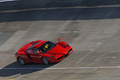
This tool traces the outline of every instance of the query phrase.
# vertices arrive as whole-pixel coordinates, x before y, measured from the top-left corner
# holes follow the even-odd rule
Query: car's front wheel
[[[23,58],[22,57],[18,57],[18,61],[21,65],[25,65],[26,64]]]
[[[49,61],[44,57],[43,56],[42,60],[45,65],[48,65],[49,63]]]

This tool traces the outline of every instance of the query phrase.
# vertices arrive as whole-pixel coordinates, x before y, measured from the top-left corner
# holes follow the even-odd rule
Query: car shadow
[[[52,1],[46,0],[22,0],[18,1],[10,2],[0,3],[0,22],[4,22],[19,21],[35,21],[52,20],[89,20],[106,19],[113,19],[120,18],[119,12],[120,14],[120,9],[119,4],[120,6],[120,0],[71,0],[73,1],[65,0],[50,0]]]
[[[15,62],[14,62],[0,69],[0,77],[5,77],[15,75],[19,75],[17,74],[23,75],[27,74],[38,71],[45,69],[54,65],[56,64],[51,64],[47,65],[41,64],[30,63],[25,65],[20,65],[17,61]]]

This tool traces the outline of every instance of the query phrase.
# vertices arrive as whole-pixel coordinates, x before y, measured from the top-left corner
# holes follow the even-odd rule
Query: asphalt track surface
[[[0,80],[120,80],[120,0],[23,0],[19,1],[7,2],[0,3]],[[36,40],[49,40],[55,42],[57,42],[58,37],[70,44],[74,49],[73,53],[59,63],[47,65],[39,64],[34,64],[32,63],[24,66],[20,65],[16,62],[14,54],[21,47],[25,44],[31,41]]]

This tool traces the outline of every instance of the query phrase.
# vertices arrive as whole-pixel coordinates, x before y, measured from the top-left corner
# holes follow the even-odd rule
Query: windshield
[[[43,53],[47,52],[56,46],[56,44],[50,41],[47,41],[47,42],[40,46],[39,50]]]

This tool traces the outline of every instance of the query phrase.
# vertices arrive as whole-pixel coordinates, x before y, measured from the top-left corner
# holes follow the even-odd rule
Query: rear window
[[[37,43],[34,44],[27,49],[29,49],[33,48]]]

